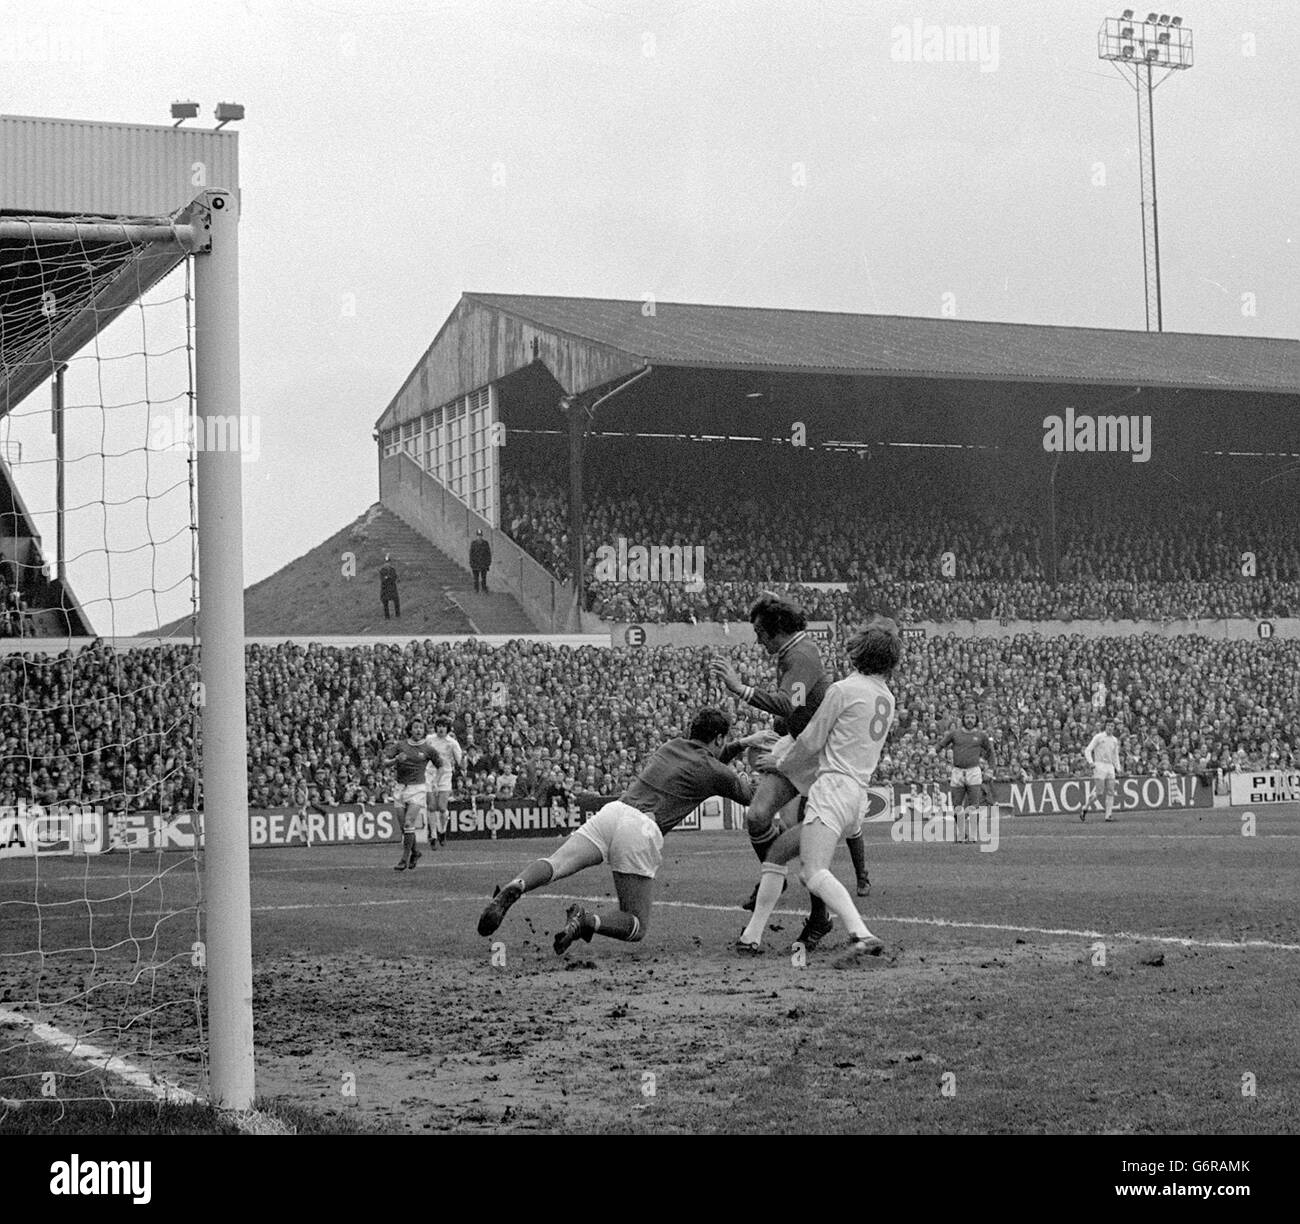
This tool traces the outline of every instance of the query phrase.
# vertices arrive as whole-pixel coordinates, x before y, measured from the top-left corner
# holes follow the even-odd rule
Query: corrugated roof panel
[[[0,115],[0,210],[39,214],[75,214],[145,216],[166,216],[189,203],[203,191],[214,189],[238,191],[238,139],[237,132]]]
[[[1288,339],[1145,332],[656,302],[653,316],[637,301],[471,293],[465,297],[544,327],[614,347],[657,365],[800,370],[851,374],[909,375],[1018,381],[1112,384],[1300,393],[1300,342]]]

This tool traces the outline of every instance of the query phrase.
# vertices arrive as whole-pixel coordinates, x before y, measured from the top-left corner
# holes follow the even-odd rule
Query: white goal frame
[[[201,778],[210,1099],[219,1108],[250,1110],[255,1098],[247,781],[242,528],[242,459],[237,447],[221,449],[200,445],[197,454],[200,673],[203,746]],[[220,436],[206,427],[213,418],[238,419],[241,410],[238,251],[239,193],[214,189],[199,194],[185,213],[185,223],[164,224],[100,218],[92,222],[21,216],[0,218],[0,238],[66,242],[110,239],[138,244],[169,244],[194,257],[195,393],[196,439]]]

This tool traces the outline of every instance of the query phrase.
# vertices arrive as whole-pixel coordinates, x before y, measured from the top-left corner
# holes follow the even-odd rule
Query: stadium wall
[[[1077,635],[1089,638],[1126,637],[1150,633],[1165,638],[1199,636],[1222,640],[1300,639],[1300,618],[1281,618],[1274,620],[1232,619],[1228,620],[1114,621],[1008,621],[988,620],[915,623],[904,628],[904,636],[920,634],[931,637],[1005,638],[1025,633],[1048,637]],[[583,614],[582,623],[585,632],[608,632],[614,646],[670,646],[679,647],[752,644],[755,640],[751,626],[745,622],[642,624],[605,622],[590,614]]]
[[[554,577],[510,539],[465,504],[407,454],[401,453],[380,459],[380,502],[418,531],[465,570],[469,570],[469,547],[480,529],[492,548],[491,580],[495,589],[505,591],[515,598],[539,632],[564,633],[578,631],[577,598],[573,586]]]

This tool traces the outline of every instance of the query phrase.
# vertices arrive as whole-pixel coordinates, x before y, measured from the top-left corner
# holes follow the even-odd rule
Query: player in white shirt
[[[880,955],[884,944],[869,931],[847,889],[829,870],[838,841],[861,832],[862,813],[867,807],[868,789],[894,719],[895,701],[886,680],[901,658],[901,639],[894,621],[880,618],[871,621],[847,642],[847,653],[856,671],[830,686],[816,713],[781,760],[780,769],[793,780],[812,776],[805,818],[799,829],[798,856],[802,861],[801,877],[806,887],[844,921],[853,954]],[[780,896],[785,868],[774,853],[765,862],[753,918],[737,944],[738,951],[760,952],[762,934]]]
[[[1107,722],[1103,731],[1097,733],[1085,748],[1084,754],[1093,771],[1096,795],[1104,797],[1105,822],[1113,821],[1112,811],[1117,788],[1117,778],[1120,768],[1120,749],[1119,742],[1114,733],[1115,727],[1113,722]],[[1081,821],[1086,820],[1087,801],[1079,813]]]
[[[452,732],[450,719],[439,717],[433,722],[433,731],[425,740],[426,745],[435,749],[441,760],[441,764],[436,770],[431,764],[427,771],[428,798],[430,806],[428,828],[428,841],[431,849],[437,849],[446,831],[446,816],[452,791],[453,769],[462,765],[465,752]]]

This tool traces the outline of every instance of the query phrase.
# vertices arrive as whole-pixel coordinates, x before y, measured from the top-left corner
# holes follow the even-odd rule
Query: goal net
[[[238,497],[238,430],[214,475],[203,471],[209,437],[198,406],[206,276],[213,299],[224,290],[200,264],[213,250],[212,198],[172,218],[45,218],[0,216],[0,757],[0,1111],[65,1109],[74,1102],[208,1098],[246,1107],[251,1090],[251,1016],[235,1023],[248,1068],[214,1084],[209,1016],[247,977],[247,817],[237,804],[227,824],[244,821],[242,882],[215,880],[204,846],[204,732],[214,728],[208,669],[199,649],[199,573],[203,539],[200,485],[206,478],[212,496]],[[212,991],[210,934],[204,912],[214,888],[244,910],[224,921],[243,931],[233,950],[245,965]],[[216,739],[242,730],[242,622],[235,687],[227,676],[220,699],[228,706],[237,690],[241,709]],[[218,958],[230,969],[230,938]],[[241,872],[238,854],[222,870]]]

